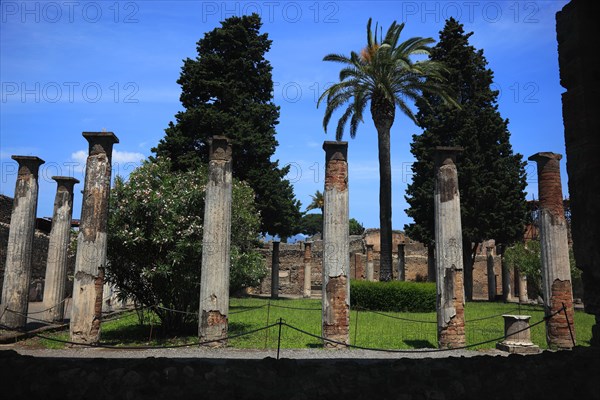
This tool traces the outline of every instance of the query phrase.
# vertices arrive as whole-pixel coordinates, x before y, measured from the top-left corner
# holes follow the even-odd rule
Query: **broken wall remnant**
[[[199,321],[199,334],[200,341],[215,341],[207,345],[214,346],[221,346],[226,344],[224,340],[227,336],[228,328],[231,225],[232,185],[232,152],[231,145],[226,137],[220,136],[213,136],[210,144],[209,157],[209,177],[206,188],[202,257],[200,292]]]
[[[546,320],[546,336],[549,347],[556,348],[572,348],[574,344],[574,314],[567,230],[567,224],[564,213],[561,181],[560,174],[560,162],[562,155],[549,152],[541,152],[533,155],[528,159],[537,162],[538,187],[540,207],[539,215],[542,270],[542,287],[544,295],[544,305],[546,316],[553,315]],[[566,312],[560,312],[564,305]]]
[[[349,204],[348,183],[347,142],[325,141],[323,145],[325,152],[324,218],[323,269],[322,298],[322,333],[324,338],[332,340],[338,343],[326,341],[323,346],[333,348],[342,347],[349,342],[350,289],[349,246]]]
[[[49,322],[53,322],[62,323],[64,316],[64,306],[63,301],[65,298],[67,275],[68,248],[70,243],[70,234],[72,214],[73,209],[74,185],[80,181],[72,177],[54,176],[51,178],[57,182],[57,189],[54,204],[52,223],[49,240],[44,290],[43,300],[46,311],[42,318]]]
[[[108,211],[111,181],[111,166],[113,145],[120,142],[113,132],[83,132],[83,137],[89,142],[89,154],[87,158],[80,224],[78,237],[73,292],[73,298],[70,325],[70,340],[77,343],[91,344],[99,342],[100,337],[104,275],[104,269],[106,264]]]
[[[7,250],[4,279],[0,304],[0,324],[12,329],[19,329],[25,327],[27,320],[29,289],[31,277],[31,268],[38,196],[38,176],[39,166],[45,162],[41,159],[33,156],[19,156],[13,155],[12,159],[18,162],[18,173],[16,181],[14,198],[12,210]]]
[[[439,348],[453,348],[465,346],[463,269],[462,236],[459,189],[457,170],[455,162],[457,154],[463,149],[459,147],[436,147],[435,156],[435,170],[434,209],[435,214],[436,270],[438,341]]]

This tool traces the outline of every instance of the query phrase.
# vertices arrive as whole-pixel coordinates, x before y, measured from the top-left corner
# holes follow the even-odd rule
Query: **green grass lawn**
[[[352,344],[363,347],[391,349],[437,348],[436,329],[436,313],[414,313],[376,312],[351,310],[350,339]],[[280,318],[286,323],[317,336],[321,335],[321,300],[300,299],[294,300],[285,299],[275,300],[252,298],[231,298],[229,321],[229,332],[231,336],[258,329],[277,322]],[[145,316],[145,324],[140,326],[136,312],[128,312],[116,320],[104,322],[102,328],[102,343],[109,345],[126,346],[154,346],[175,345],[197,342],[195,327],[190,327],[189,333],[176,337],[162,337],[158,319],[148,312]],[[498,303],[472,302],[466,304],[465,314],[467,344],[471,345],[504,336],[503,314],[522,314],[531,316],[530,325],[543,319],[543,309],[538,306]],[[279,326],[229,340],[230,347],[260,349],[277,347]],[[322,348],[322,341],[282,325],[281,348]],[[575,316],[575,328],[578,346],[589,346],[593,316],[577,310]],[[542,348],[546,348],[544,322],[531,329],[532,341]],[[33,343],[50,348],[62,348],[63,344],[36,338]],[[68,332],[45,335],[62,340],[68,340]],[[496,341],[474,347],[474,349],[495,348]]]

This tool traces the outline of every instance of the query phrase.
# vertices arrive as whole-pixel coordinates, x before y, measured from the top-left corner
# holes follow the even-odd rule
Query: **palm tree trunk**
[[[390,150],[390,131],[394,120],[395,106],[381,96],[373,95],[371,105],[371,112],[378,134],[379,171],[380,177],[380,190],[379,194],[380,216],[380,281],[390,281],[392,277],[392,188]]]

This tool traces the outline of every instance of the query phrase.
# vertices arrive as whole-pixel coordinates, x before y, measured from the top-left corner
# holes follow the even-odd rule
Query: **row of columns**
[[[108,202],[110,193],[112,147],[119,139],[111,132],[83,132],[89,144],[81,219],[78,239],[70,330],[71,340],[80,343],[97,343],[100,333],[104,268],[106,263]],[[199,336],[202,341],[223,344],[228,330],[232,182],[231,163],[231,146],[225,137],[214,136],[210,144],[209,175],[206,192],[199,316]],[[461,148],[438,147],[436,153],[436,175],[434,191],[436,255],[435,259],[438,319],[438,344],[440,348],[459,347],[465,345],[462,238],[456,157]],[[339,347],[349,343],[350,291],[349,287],[348,230],[349,211],[347,142],[326,142],[322,145],[326,155],[322,311],[322,334],[328,340],[325,347]],[[561,156],[553,153],[538,153],[529,159],[538,162],[544,292],[546,313],[553,316],[547,319],[547,341],[552,347],[567,348],[572,346],[574,339],[572,293],[565,220],[562,205],[559,163]],[[44,161],[36,157],[12,156],[19,164],[9,238],[1,307],[0,323],[11,328],[24,328],[27,318],[27,295],[31,273],[31,258],[38,190],[38,168]],[[68,245],[74,186],[79,181],[68,177],[54,177],[58,184],[53,216],[44,301],[50,307],[63,301],[66,269],[66,253]],[[307,243],[305,249],[305,274],[304,295],[310,297],[311,271],[311,244]],[[51,321],[61,321],[63,305],[48,310],[46,318]],[[372,248],[367,247],[367,279],[373,280]],[[273,260],[273,287],[277,288],[278,260]],[[403,266],[404,261],[399,247],[399,264]],[[564,307],[567,313],[558,313]]]

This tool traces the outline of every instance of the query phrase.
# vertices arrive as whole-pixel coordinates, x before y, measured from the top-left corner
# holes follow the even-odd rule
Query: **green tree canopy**
[[[153,162],[147,162],[131,173],[127,183],[117,177],[110,201],[108,246],[107,281],[116,285],[121,296],[133,299],[137,304],[149,307],[160,306],[165,308],[154,308],[166,329],[177,329],[195,317],[166,309],[188,312],[194,314],[198,313],[202,246],[205,189],[207,181],[207,169],[203,166],[194,171],[172,172],[170,160],[160,157]],[[257,244],[259,221],[254,202],[254,193],[246,183],[234,180],[232,210],[232,256],[230,286],[232,291],[245,286],[256,286],[266,273],[263,258],[254,249]]]
[[[435,146],[462,146],[464,150],[457,161],[461,208],[466,298],[470,299],[472,295],[472,269],[476,248],[471,247],[486,239],[495,239],[497,243],[507,245],[522,239],[526,217],[526,203],[525,198],[526,176],[521,154],[514,154],[509,139],[508,121],[500,116],[497,103],[498,92],[491,89],[494,73],[489,69],[482,50],[477,50],[469,44],[470,33],[465,33],[462,25],[450,17],[440,35],[440,40],[431,52],[431,59],[445,64],[449,72],[449,82],[456,94],[460,109],[446,106],[441,98],[426,94],[427,103],[418,102],[419,111],[417,117],[419,124],[425,131],[420,135],[414,135],[410,150],[417,160],[412,166],[413,176],[412,183],[408,185],[406,199],[409,205],[407,213],[415,222],[405,226],[405,232],[412,238],[431,245],[434,241],[434,214],[433,209],[434,167],[433,154]]]
[[[445,90],[443,73],[444,69],[443,64],[433,60],[413,61],[414,56],[428,55],[433,38],[414,37],[403,42],[399,41],[404,25],[393,22],[384,36],[378,37],[377,25],[373,33],[371,26],[371,18],[367,24],[367,46],[359,53],[352,51],[349,56],[337,54],[330,54],[324,57],[324,61],[340,62],[343,66],[339,74],[339,82],[329,87],[319,99],[319,103],[325,98],[327,103],[323,121],[325,131],[334,112],[343,108],[343,113],[338,121],[336,131],[336,140],[342,139],[346,125],[350,124],[350,137],[355,138],[359,123],[363,121],[364,110],[370,103],[370,111],[377,131],[380,180],[379,202],[380,208],[380,245],[381,251],[380,268],[380,280],[387,281],[392,279],[392,188],[390,150],[390,132],[395,119],[396,106],[415,123],[417,119],[410,108],[411,102],[418,100],[425,103],[424,93],[435,94],[450,103],[454,103]]]
[[[180,99],[185,110],[176,114],[176,123],[170,123],[165,136],[153,150],[157,155],[172,158],[174,171],[193,169],[208,161],[208,139],[214,135],[225,135],[232,141],[233,159],[232,169],[234,177],[248,182],[256,194],[256,203],[261,219],[261,232],[284,237],[291,236],[300,218],[300,203],[295,199],[292,186],[285,177],[290,167],[280,167],[277,160],[271,160],[277,145],[275,127],[278,123],[279,109],[272,101],[273,84],[270,63],[264,56],[272,44],[266,33],[260,34],[261,21],[257,13],[247,16],[228,18],[222,22],[222,26],[207,33],[197,44],[198,57],[185,59],[178,82],[182,88]]]

